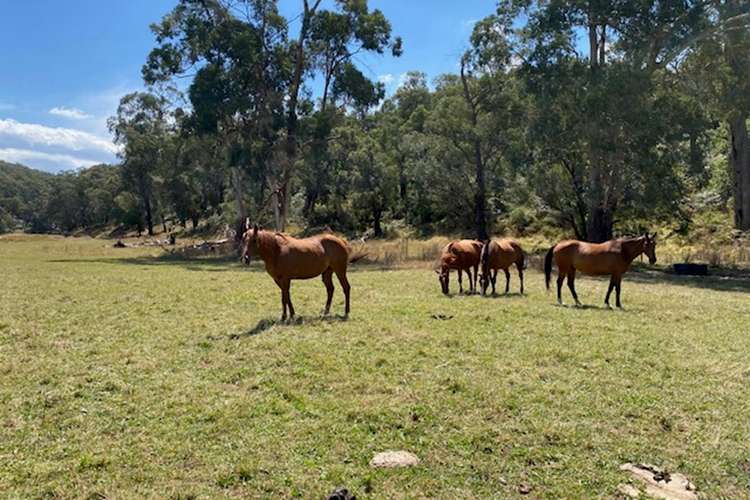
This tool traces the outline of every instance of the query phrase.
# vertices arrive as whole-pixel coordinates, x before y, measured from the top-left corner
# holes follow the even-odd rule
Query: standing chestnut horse
[[[438,275],[442,290],[444,294],[448,295],[449,291],[449,277],[451,268],[458,270],[459,293],[463,293],[462,280],[462,271],[466,272],[469,278],[469,285],[471,293],[475,291],[482,243],[476,240],[460,240],[451,242],[443,249],[440,260],[440,269],[435,271]],[[471,267],[474,267],[474,279],[472,283]]]
[[[332,275],[335,273],[343,289],[345,297],[345,314],[348,318],[350,310],[350,286],[346,274],[348,263],[358,261],[364,254],[351,257],[351,249],[346,241],[332,234],[322,234],[302,239],[297,239],[283,234],[258,229],[257,224],[249,230],[249,221],[246,221],[243,232],[241,261],[249,265],[251,256],[259,256],[264,261],[266,270],[280,288],[282,293],[282,321],[286,319],[288,306],[290,319],[294,317],[295,313],[290,297],[290,284],[292,279],[309,279],[321,275],[327,291],[327,298],[324,314],[329,314],[334,290]]]
[[[567,275],[568,286],[576,304],[580,305],[574,286],[576,269],[587,275],[612,275],[604,303],[609,307],[609,300],[613,287],[616,291],[616,307],[621,308],[620,294],[622,277],[628,270],[633,260],[643,252],[647,255],[652,266],[656,261],[655,249],[656,245],[656,234],[651,236],[646,233],[639,237],[617,239],[598,244],[572,240],[562,241],[550,249],[545,258],[545,279],[547,290],[550,286],[553,256],[558,267],[557,290],[558,303],[562,304],[561,292],[563,281]]]
[[[496,281],[499,268],[505,271],[506,282],[505,294],[508,294],[510,289],[509,285],[510,277],[509,266],[515,264],[518,271],[520,282],[520,294],[524,293],[523,273],[525,256],[523,251],[518,242],[512,239],[488,240],[482,248],[480,259],[482,272],[480,280],[482,295],[486,294],[487,289],[490,284],[492,285],[492,294],[495,295],[496,291]]]

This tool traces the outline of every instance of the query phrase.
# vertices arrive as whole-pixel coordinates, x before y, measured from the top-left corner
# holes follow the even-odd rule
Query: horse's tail
[[[348,263],[355,263],[360,260],[366,257],[368,254],[363,243],[359,248],[355,250],[349,247],[348,252]]]
[[[548,291],[550,287],[552,268],[553,253],[555,248],[554,245],[547,253],[545,259],[544,267],[545,277],[545,284]]]
[[[517,261],[517,265],[519,270],[523,270],[527,269],[526,256],[524,251],[519,247],[519,256]]]

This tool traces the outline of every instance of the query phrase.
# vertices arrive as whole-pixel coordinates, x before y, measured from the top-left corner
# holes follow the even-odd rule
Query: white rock
[[[418,457],[412,453],[405,451],[385,451],[375,455],[370,462],[370,466],[381,468],[406,467],[417,465],[420,461]]]

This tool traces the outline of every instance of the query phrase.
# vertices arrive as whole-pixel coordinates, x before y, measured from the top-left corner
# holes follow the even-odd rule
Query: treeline
[[[137,206],[133,221],[149,230],[165,217],[196,224],[208,218],[233,224],[247,216],[283,231],[289,226],[314,228],[326,225],[343,232],[371,231],[376,237],[401,226],[423,233],[472,233],[481,238],[497,230],[535,231],[554,226],[580,238],[597,241],[657,223],[687,232],[696,214],[710,210],[725,214],[739,230],[750,230],[750,142],[746,128],[750,106],[750,5],[741,0],[572,2],[506,1],[473,28],[469,49],[457,60],[459,71],[428,82],[424,74],[412,71],[388,99],[384,84],[371,80],[357,65],[356,55],[367,52],[400,56],[402,45],[382,11],[369,9],[365,1],[342,1],[325,10],[319,1],[301,0],[300,15],[292,23],[279,14],[275,0],[220,1],[181,0],[174,10],[153,27],[157,42],[142,70],[149,91],[126,96],[109,125],[123,151],[119,182]]]
[[[55,175],[36,170],[23,166],[0,161],[0,233],[19,230],[39,233],[56,232],[67,233],[86,228],[115,226],[137,227],[142,216],[139,200],[122,185],[120,167],[100,164],[78,172],[65,172]]]

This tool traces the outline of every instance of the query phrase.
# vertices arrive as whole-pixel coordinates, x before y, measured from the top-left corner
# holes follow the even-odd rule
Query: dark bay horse
[[[558,303],[562,304],[561,292],[563,281],[567,275],[569,289],[577,305],[581,305],[579,301],[574,286],[576,270],[588,275],[611,275],[609,287],[605,299],[605,303],[609,308],[609,300],[612,290],[616,289],[616,307],[621,308],[620,296],[622,276],[628,271],[633,260],[643,252],[647,255],[652,266],[656,261],[656,234],[652,235],[647,233],[639,237],[617,239],[598,244],[572,240],[562,241],[550,249],[545,258],[545,279],[547,290],[550,286],[553,257],[558,267],[557,290]]]
[[[448,295],[449,291],[449,279],[451,269],[458,270],[459,293],[463,293],[462,280],[462,271],[466,272],[469,278],[469,283],[470,291],[475,292],[476,286],[482,242],[475,240],[460,240],[451,242],[443,249],[440,260],[439,269],[435,271],[438,275],[442,290],[444,294]],[[472,266],[474,270],[474,278],[472,283],[472,277],[471,270]]]
[[[509,293],[509,286],[510,276],[509,267],[514,264],[518,271],[520,282],[520,294],[524,293],[523,271],[524,269],[525,255],[519,243],[512,239],[488,240],[482,248],[480,259],[482,273],[480,277],[480,282],[482,295],[486,294],[487,289],[490,284],[492,285],[492,294],[495,295],[496,291],[496,283],[498,271],[500,269],[504,270],[506,281],[505,294]]]
[[[289,317],[293,318],[295,314],[290,295],[290,282],[295,279],[310,279],[321,275],[327,292],[327,298],[324,314],[329,314],[334,290],[332,275],[335,273],[342,287],[345,297],[345,315],[348,316],[350,311],[350,285],[346,275],[347,265],[362,258],[364,254],[353,256],[351,248],[346,241],[332,234],[322,234],[302,239],[294,238],[283,234],[259,229],[256,224],[251,230],[247,221],[243,230],[241,261],[248,265],[252,256],[258,256],[264,261],[267,272],[274,280],[281,290],[283,314],[281,319],[285,321],[289,308]]]

